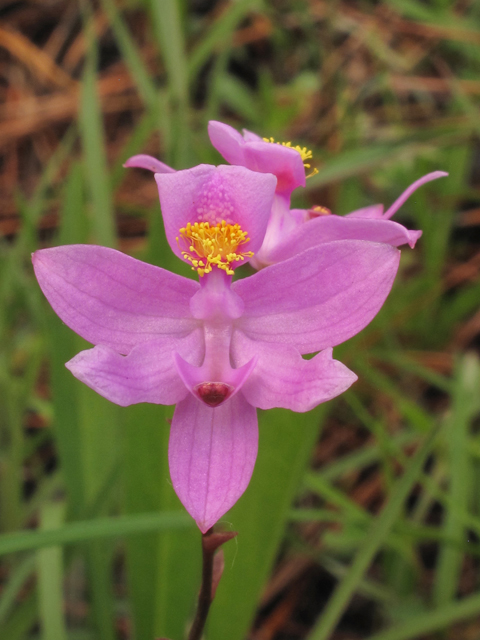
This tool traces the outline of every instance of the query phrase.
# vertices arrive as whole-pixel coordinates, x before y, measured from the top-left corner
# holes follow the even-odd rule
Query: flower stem
[[[215,559],[215,554],[222,544],[234,538],[237,534],[236,532],[214,532],[213,527],[204,534],[202,534],[202,552],[203,558],[202,581],[198,602],[196,614],[187,640],[200,640],[203,632],[209,611],[212,602],[223,571],[223,557],[222,550]]]
[[[203,558],[202,575],[202,581],[195,618],[187,640],[200,640],[207,618],[210,607],[213,599],[212,594],[213,564],[216,547],[208,544],[208,539],[213,533],[213,527],[204,534],[202,534],[202,554]]]

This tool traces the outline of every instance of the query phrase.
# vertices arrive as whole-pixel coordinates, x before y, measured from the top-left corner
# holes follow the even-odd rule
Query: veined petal
[[[151,171],[155,173],[174,173],[175,170],[159,160],[152,156],[144,154],[139,154],[129,158],[124,164],[123,166],[127,168],[133,167],[145,169]]]
[[[332,358],[332,349],[326,349],[309,360],[304,360],[296,349],[290,345],[272,344],[251,340],[240,331],[236,331],[233,336],[232,351],[235,364],[240,364],[247,360],[256,356],[258,360],[255,368],[243,387],[242,393],[250,404],[261,409],[279,407],[301,412],[309,411],[316,406],[341,394],[357,380],[357,376],[344,365]]]
[[[245,166],[244,149],[245,141],[241,134],[236,130],[228,125],[217,121],[210,121],[208,124],[208,133],[212,144],[223,157],[228,162],[233,165]]]
[[[273,203],[270,217],[264,241],[260,249],[250,261],[250,263],[256,270],[277,260],[270,260],[271,253],[276,251],[276,247],[280,245],[289,244],[290,238],[299,224],[289,209],[290,199],[285,197],[281,194],[276,194]],[[291,256],[287,255],[280,258],[281,261]],[[295,250],[290,255],[294,255],[299,252]]]
[[[177,405],[172,421],[169,445],[169,460],[171,479],[176,493],[187,510],[196,521],[203,534],[218,521],[235,503],[246,489],[252,474],[257,454],[258,440],[258,427],[256,411],[243,397],[241,393],[216,408],[210,408],[190,394]]]
[[[243,166],[255,172],[268,173],[274,174],[277,178],[277,192],[290,193],[299,186],[305,186],[305,169],[302,158],[299,152],[293,148],[280,144],[267,142],[255,134],[245,130],[243,138],[233,127],[217,121],[210,121],[208,127],[209,136],[212,144],[230,164]]]
[[[188,391],[177,372],[174,361],[174,352],[181,353],[197,365],[203,358],[203,342],[201,329],[197,329],[184,338],[164,338],[151,341],[135,346],[127,356],[122,356],[108,347],[101,345],[79,353],[65,365],[73,375],[102,396],[122,407],[142,402],[170,405],[178,402],[187,396]]]
[[[277,178],[277,192],[282,192],[291,193],[296,187],[305,186],[306,181],[305,170],[302,158],[299,152],[293,148],[272,142],[266,142],[262,140],[249,142],[245,144],[244,154],[246,167],[254,171],[266,173],[273,173]]]
[[[158,189],[167,238],[174,253],[181,258],[182,254],[177,242],[180,229],[186,227],[187,223],[204,222],[215,225],[223,220],[228,224],[239,224],[243,231],[247,232],[250,239],[244,246],[247,251],[257,251],[261,245],[265,234],[275,191],[276,180],[273,175],[252,172],[240,166],[223,166],[200,165],[191,169],[169,174],[155,174]]]
[[[245,302],[244,316],[235,321],[235,326],[253,340],[294,345],[301,353],[312,353],[339,344],[356,334],[370,322],[382,306],[392,286],[399,262],[401,252],[388,245],[356,240],[347,240],[328,243],[309,249],[294,257],[266,268],[247,278],[234,282],[232,288]]]
[[[265,256],[264,263],[275,263],[289,258],[305,250],[320,244],[340,240],[361,240],[389,244],[393,246],[400,246],[407,243],[413,248],[417,240],[421,235],[422,231],[411,231],[396,222],[384,219],[372,218],[349,217],[339,216],[331,214],[317,217],[297,226],[287,234],[283,235],[283,240],[272,247]],[[263,246],[259,254],[264,252]]]
[[[192,317],[189,306],[190,299],[199,290],[199,283],[135,259],[112,249],[93,245],[67,245],[35,252],[32,257],[35,273],[41,288],[57,315],[74,331],[93,344],[101,344],[121,353],[127,354],[134,346],[151,340],[163,334],[181,336],[189,333],[198,326],[198,321]]]
[[[245,142],[260,141],[262,140],[261,136],[258,135],[246,129],[242,130],[243,135],[243,139]],[[221,123],[216,123],[219,124],[223,124]],[[210,121],[213,122],[215,121]]]
[[[382,218],[384,210],[383,204],[376,204],[374,205],[370,205],[346,214],[345,218],[371,218],[375,219]]]

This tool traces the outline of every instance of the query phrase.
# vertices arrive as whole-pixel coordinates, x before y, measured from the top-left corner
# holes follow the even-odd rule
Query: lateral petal
[[[236,130],[228,125],[218,121],[209,121],[208,126],[208,133],[213,146],[223,157],[226,161],[233,165],[245,166],[244,151],[244,147],[245,141],[241,134]]]
[[[260,140],[246,143],[244,151],[245,161],[245,166],[251,170],[266,173],[273,173],[277,178],[277,192],[282,192],[291,193],[296,187],[305,186],[306,181],[305,170],[302,158],[299,152],[294,149],[277,143],[267,142]]]
[[[299,186],[305,186],[305,169],[300,153],[293,148],[280,144],[267,142],[252,132],[245,130],[243,136],[230,126],[217,121],[210,121],[208,127],[209,136],[212,144],[230,164],[243,166],[255,172],[268,173],[274,174],[277,178],[277,193],[290,193]]]
[[[187,510],[196,521],[203,534],[211,527],[231,508],[244,492],[251,478],[257,454],[258,442],[258,427],[256,410],[240,393],[216,408],[210,408],[190,394],[177,405],[172,421],[169,445],[169,460],[171,479],[176,493]]]
[[[261,409],[270,409],[276,407],[284,408],[299,412],[309,411],[316,406],[341,394],[357,380],[357,376],[340,362],[332,359],[332,349],[326,349],[309,360],[304,360],[298,351],[290,345],[270,344],[251,340],[240,331],[236,331],[233,336],[232,349],[234,362],[238,365],[254,357],[258,358],[255,368],[243,386],[242,393],[250,404]]]
[[[413,248],[417,240],[421,235],[422,231],[411,231],[399,224],[391,220],[372,218],[349,217],[339,216],[331,214],[309,220],[293,229],[289,234],[284,236],[283,241],[273,246],[265,257],[265,262],[274,263],[287,259],[305,250],[320,244],[340,240],[361,240],[389,244],[393,246],[400,246],[407,243]]]
[[[138,345],[132,349],[127,356],[122,356],[108,347],[101,345],[81,352],[65,365],[76,378],[110,401],[122,406],[144,402],[169,405],[177,403],[187,395],[188,391],[177,372],[174,362],[174,352],[181,352],[193,362],[200,363],[203,357],[202,331],[198,328],[185,338],[175,339],[158,339]]]
[[[38,251],[31,255],[35,273],[41,288],[57,315],[73,330],[91,343],[107,346],[120,353],[128,353],[134,346],[151,340],[163,334],[181,336],[189,333],[199,324],[190,314],[189,301],[199,288],[199,283],[135,259],[112,249],[93,245],[67,245]]]
[[[384,211],[384,204],[376,204],[367,206],[349,213],[344,217],[351,218],[373,218],[375,219],[382,218]]]
[[[302,353],[312,353],[339,344],[356,334],[370,322],[382,306],[392,286],[399,265],[400,251],[388,245],[356,240],[346,240],[323,244],[307,250],[294,257],[268,267],[247,278],[234,282],[232,288],[245,302],[244,316],[235,321],[235,325],[251,339],[273,343],[281,343],[293,345]]]
[[[144,154],[139,154],[129,158],[124,164],[123,166],[127,168],[140,168],[148,170],[154,173],[171,173],[175,172],[175,170],[159,160],[152,156]]]

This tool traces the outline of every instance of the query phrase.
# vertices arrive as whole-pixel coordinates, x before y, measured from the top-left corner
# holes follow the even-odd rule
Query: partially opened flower
[[[277,181],[268,224],[261,248],[252,263],[255,267],[264,253],[277,244],[278,238],[287,237],[297,225],[296,219],[289,214],[291,194],[295,188],[306,185],[306,173],[313,174],[316,170],[311,168],[311,153],[306,147],[294,146],[289,143],[276,143],[271,139],[263,139],[251,132],[244,130],[243,136],[230,126],[216,121],[210,121],[208,127],[209,136],[213,145],[230,164],[245,167],[253,171],[275,175]],[[123,166],[142,168],[158,173],[172,172],[172,169],[152,156],[141,154],[129,158]]]
[[[327,208],[319,206],[306,210],[290,209],[290,195],[297,186],[305,186],[305,171],[302,164],[312,156],[306,148],[294,147],[289,143],[279,144],[267,141],[245,130],[243,136],[230,126],[216,121],[210,121],[208,130],[212,144],[230,164],[244,166],[255,171],[274,173],[278,180],[276,194],[264,242],[251,263],[256,269],[291,257],[297,253],[324,242],[346,239],[360,239],[400,246],[407,243],[413,248],[422,232],[408,229],[390,219],[417,188],[430,181],[449,175],[444,172],[438,171],[425,175],[408,187],[405,191],[385,213],[381,204],[360,209],[345,216],[333,215]],[[310,169],[308,162],[305,167]]]
[[[250,479],[256,458],[258,438],[256,408],[284,407],[301,413],[345,391],[357,377],[339,362],[332,359],[332,347],[356,334],[375,316],[389,292],[398,266],[399,252],[391,246],[355,240],[328,243],[308,249],[293,258],[232,283],[233,270],[260,249],[267,226],[276,185],[275,176],[236,167],[202,165],[190,170],[156,175],[167,237],[172,250],[199,274],[199,283],[137,260],[112,249],[89,245],[72,245],[37,251],[33,256],[35,272],[43,292],[58,315],[72,329],[96,346],[77,355],[66,365],[74,375],[102,395],[121,406],[142,402],[177,405],[172,419],[169,449],[170,469],[174,490],[204,533],[239,499]],[[301,355],[319,351],[310,361]]]
[[[287,214],[290,218],[288,233],[277,233],[268,246],[263,245],[256,256],[254,264],[257,268],[289,258],[306,249],[326,242],[348,239],[359,239],[390,244],[397,247],[407,243],[412,249],[422,234],[421,230],[409,230],[401,224],[394,222],[391,218],[418,187],[428,182],[449,175],[445,172],[436,171],[422,177],[409,186],[385,212],[382,203],[360,209],[344,216],[332,214],[329,210],[322,206],[313,207],[307,210],[293,209]]]

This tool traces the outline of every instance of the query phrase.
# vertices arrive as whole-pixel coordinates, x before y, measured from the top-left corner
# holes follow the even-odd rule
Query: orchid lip
[[[229,398],[235,390],[232,386],[222,382],[204,382],[195,386],[193,390],[197,397],[206,404],[211,407],[217,407]]]

